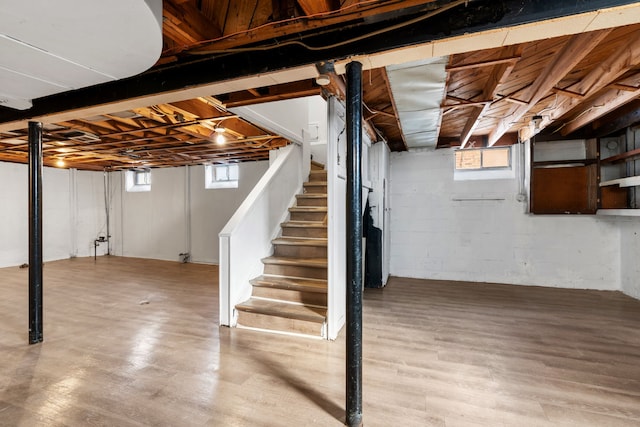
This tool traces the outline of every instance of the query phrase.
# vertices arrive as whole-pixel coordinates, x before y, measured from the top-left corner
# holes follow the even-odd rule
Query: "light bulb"
[[[59,159],[56,161],[56,165],[59,167],[64,167],[65,165],[65,163],[63,159]]]
[[[316,84],[317,84],[321,86],[325,86],[331,83],[331,80],[329,75],[325,74],[320,74],[315,78]]]
[[[226,141],[226,139],[222,133],[217,133],[216,137],[215,138],[216,143],[220,145],[225,143]]]

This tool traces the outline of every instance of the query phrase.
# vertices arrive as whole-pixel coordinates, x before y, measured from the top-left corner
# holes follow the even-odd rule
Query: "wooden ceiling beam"
[[[589,124],[589,128],[584,133],[586,138],[602,137],[621,131],[621,130],[634,125],[640,122],[640,100],[637,99],[630,102],[617,110],[612,114],[598,118]]]
[[[191,137],[206,139],[210,138],[213,132],[212,130],[200,124],[196,119],[186,120],[184,123],[190,123],[186,125],[182,125],[183,122],[176,117],[176,108],[169,104],[161,104],[163,105],[154,106],[154,108],[140,108],[133,110],[138,114],[151,119],[156,119],[157,114],[161,113],[165,116],[157,118],[164,118],[170,124],[175,125],[175,128],[179,128],[181,132],[185,133]],[[193,113],[191,117],[196,117]]]
[[[445,99],[451,100],[457,102],[457,104],[448,104],[444,103],[441,105],[441,109],[455,108],[466,107],[471,107],[484,106],[493,102],[490,99],[478,101],[472,101],[464,99],[449,95],[447,95]]]
[[[324,91],[332,95],[336,96],[340,100],[344,101],[346,97],[346,85],[342,77],[334,72],[327,73],[328,77],[329,75],[330,83],[324,87]],[[378,135],[372,125],[368,121],[363,118],[362,123],[364,132],[368,135],[371,141],[374,142],[378,141]]]
[[[490,73],[481,95],[481,99],[494,99],[498,93],[498,89],[506,80],[518,61],[516,60],[495,63]],[[464,148],[484,115],[491,106],[491,102],[479,107],[474,107],[471,112],[463,129],[460,136],[460,142],[461,148]],[[504,54],[513,58],[518,58],[522,55],[523,45],[516,45],[505,48]]]
[[[590,122],[599,118],[632,101],[640,96],[640,88],[634,91],[620,90],[608,90],[595,98],[590,100],[588,104],[581,105],[580,112],[576,114],[574,118],[569,121],[562,127],[560,132],[564,136],[568,135],[584,126]]]
[[[554,93],[558,93],[564,95],[575,98],[579,100],[584,100],[585,96],[585,95],[566,89],[558,88],[559,87],[555,87],[551,89]]]
[[[220,52],[249,43],[258,43],[291,35],[339,24],[343,24],[357,20],[362,20],[375,15],[395,14],[404,12],[409,13],[415,13],[415,8],[435,3],[435,0],[404,0],[360,5],[346,10],[342,7],[342,13],[324,17],[311,19],[304,17],[286,22],[274,22],[268,25],[234,34],[230,34],[225,27],[225,34],[229,34],[191,51],[191,53],[207,54]],[[231,2],[235,4],[244,2]],[[437,9],[436,5],[432,9]]]
[[[580,81],[572,85],[564,91],[556,93],[567,95],[567,97],[560,100],[556,108],[552,109],[539,125],[539,129],[543,129],[551,123],[559,119],[566,114],[578,107],[589,97],[609,86],[620,91],[621,88],[609,85],[630,70],[635,67],[640,56],[640,33],[637,33],[635,37],[624,44],[616,51],[612,52],[605,60],[600,62]],[[528,139],[533,136],[533,130],[529,129],[524,129],[521,133],[521,138]],[[581,97],[575,96],[567,92],[581,95]],[[574,126],[570,126],[569,129],[574,129]]]
[[[163,32],[168,38],[181,45],[185,45],[189,46],[195,43],[220,37],[222,32],[217,23],[209,19],[198,9],[196,5],[190,2],[182,2],[174,0],[165,0],[163,6]]]
[[[402,129],[402,125],[400,120],[397,107],[393,93],[391,89],[391,86],[388,75],[385,67],[381,71],[388,94],[393,110],[397,126],[400,131],[401,138],[401,142],[403,146],[402,148],[394,151],[407,151],[407,145],[404,133]]]
[[[335,1],[331,0],[297,0],[297,3],[307,16],[321,14],[335,10],[337,5]]]
[[[226,108],[231,108],[281,100],[298,98],[308,96],[321,95],[322,88],[316,84],[312,79],[289,83],[279,84],[263,88],[255,88],[244,91],[240,91],[216,96]]]
[[[611,31],[610,29],[578,34],[570,37],[563,47],[557,52],[540,73],[529,90],[530,98],[527,106],[517,106],[499,122],[489,136],[488,142],[488,146],[492,146],[512,127],[512,123],[519,121],[525,114],[551,91],[553,87],[584,59],[600,42],[602,42]]]
[[[451,65],[446,67],[446,72],[453,72],[465,70],[470,69],[475,69],[480,67],[493,66],[502,64],[507,63],[513,63],[513,66],[520,59],[521,55],[519,53],[518,55],[505,57],[491,60],[481,61],[473,63],[456,65]],[[513,45],[510,50],[517,49]],[[518,52],[522,52],[522,48],[520,48]]]
[[[229,2],[229,4],[223,30],[223,35],[230,35],[249,30],[251,28],[251,24],[256,6],[259,0],[255,0],[251,1],[247,0],[239,1],[235,0]]]

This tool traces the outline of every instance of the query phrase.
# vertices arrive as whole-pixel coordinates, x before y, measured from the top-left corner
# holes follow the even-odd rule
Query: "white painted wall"
[[[19,265],[28,261],[28,170],[26,165],[9,163],[0,163],[0,199],[0,267]]]
[[[452,149],[420,152],[391,153],[391,275],[407,277],[520,284],[559,287],[615,290],[620,288],[620,228],[613,222],[593,216],[561,215],[537,216],[525,214],[525,205],[515,200],[519,190],[518,179],[475,181],[453,181],[454,158]]]
[[[314,161],[327,165],[327,132],[328,106],[326,101],[320,96],[308,97],[309,107],[309,124],[308,129],[310,148]]]
[[[368,196],[372,219],[374,226],[382,231],[382,284],[385,285],[389,275],[389,264],[390,258],[389,253],[390,229],[389,225],[388,192],[387,190],[389,178],[389,161],[390,151],[388,145],[383,140],[371,146],[369,153],[369,162],[368,166],[371,183],[371,190]]]
[[[232,112],[266,129],[274,132],[293,142],[301,144],[303,141],[303,132],[308,131],[309,115],[309,97],[277,101],[267,103],[229,109]]]
[[[113,204],[113,243],[115,254],[124,256],[179,261],[179,253],[190,252],[192,262],[217,264],[219,260],[218,234],[267,169],[268,161],[239,163],[239,187],[234,189],[205,189],[204,166],[152,169],[152,183],[150,192],[124,192],[124,172],[113,173],[113,184],[116,197]]]
[[[344,105],[334,97],[329,99],[327,159],[326,167],[327,171],[328,195],[328,239],[330,243],[328,247],[328,338],[335,339],[346,321],[346,184],[346,147],[347,141],[345,129],[346,123]]]
[[[78,172],[74,170],[51,168],[43,168],[43,256],[45,261],[69,258],[71,256],[86,256],[93,255],[93,241],[100,233],[105,223],[104,198],[102,172]],[[20,265],[28,262],[28,165],[0,162],[0,182],[4,183],[0,188],[0,267]],[[100,247],[97,255],[103,255],[107,248]]]
[[[640,299],[640,262],[637,261],[640,259],[640,223],[636,217],[632,218],[625,218],[619,219],[620,235],[620,257],[621,279],[621,290],[626,294],[638,299]]]
[[[234,309],[235,305],[246,300],[251,296],[252,288],[250,280],[262,274],[264,267],[261,260],[272,252],[271,242],[281,231],[280,225],[288,216],[287,208],[294,203],[295,197],[302,189],[302,184],[307,175],[304,171],[308,169],[310,161],[308,151],[296,143],[280,149],[281,153],[238,208],[220,233],[220,325],[236,326],[237,314]]]

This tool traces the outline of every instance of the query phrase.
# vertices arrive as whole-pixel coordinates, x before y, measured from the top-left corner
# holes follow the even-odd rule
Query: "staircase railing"
[[[261,259],[271,254],[271,240],[277,236],[281,224],[288,214],[288,208],[302,187],[304,169],[303,146],[292,144],[280,150],[282,151],[237,210],[219,234],[220,255],[219,276],[220,325],[235,326],[237,320],[234,311],[235,305],[248,299],[251,295],[252,288],[249,280],[262,274],[263,267]]]

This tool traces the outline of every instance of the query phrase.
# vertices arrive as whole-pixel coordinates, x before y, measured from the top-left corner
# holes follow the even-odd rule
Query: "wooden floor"
[[[0,269],[0,426],[340,426],[344,416],[344,338],[331,342],[218,327],[217,270],[211,266],[107,257],[48,262],[45,267],[45,343],[27,346],[27,271],[16,268]],[[384,291],[366,290],[364,313],[364,418],[366,426],[640,426],[640,302],[617,293],[400,279],[395,278]]]

